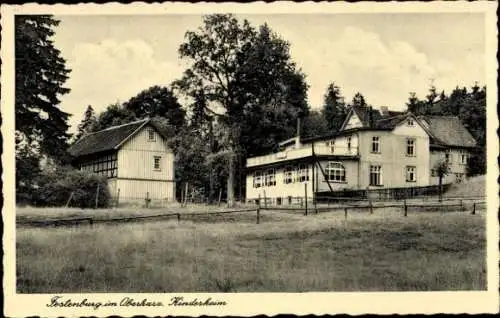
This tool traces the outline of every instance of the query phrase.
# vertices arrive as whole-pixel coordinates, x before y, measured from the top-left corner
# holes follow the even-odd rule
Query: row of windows
[[[284,172],[284,183],[288,184],[296,182],[304,182],[309,180],[309,173],[307,165],[302,164],[295,166],[289,166],[285,167]],[[253,176],[253,187],[256,188],[274,186],[276,185],[276,170],[271,168],[264,171],[265,172],[259,171],[255,172]]]
[[[303,182],[309,180],[308,170],[306,165],[302,164],[297,166],[287,166],[284,170],[284,178],[283,180],[284,184],[290,184],[296,182]],[[335,162],[329,162],[325,168],[326,180],[330,182],[346,182],[346,169],[341,163]],[[255,172],[253,176],[253,187],[256,188],[267,186],[276,186],[276,169],[269,169],[263,172]],[[382,175],[382,167],[379,165],[371,165],[369,172],[369,185],[374,186],[379,186],[383,184]],[[405,166],[405,177],[407,182],[416,182],[417,178],[416,170],[416,166]]]
[[[407,138],[406,141],[406,155],[409,156],[416,156],[416,140],[413,138]],[[374,153],[381,153],[380,146],[380,137],[378,136],[373,136],[372,139],[372,143],[371,152]]]
[[[116,154],[111,154],[113,155],[108,155],[97,158],[80,164],[80,169],[84,171],[88,171],[111,178],[116,176],[117,172],[117,158]]]
[[[383,184],[382,173],[382,167],[379,165],[371,165],[370,168],[370,176],[369,185],[372,186],[379,186]],[[416,167],[414,166],[406,166],[405,169],[405,176],[406,182],[416,182],[417,180]]]
[[[468,160],[467,154],[463,153],[460,153],[459,156],[459,163],[462,164],[467,164],[467,160]],[[451,153],[447,153],[446,152],[445,157],[446,162],[450,163],[453,162],[453,155]]]
[[[330,148],[331,153],[334,153],[335,151],[335,140],[330,140],[325,143],[326,146]],[[347,140],[347,151],[350,152],[352,147],[351,137],[348,137]]]

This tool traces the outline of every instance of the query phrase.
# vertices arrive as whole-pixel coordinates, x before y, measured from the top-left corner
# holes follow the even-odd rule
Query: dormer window
[[[149,129],[148,132],[148,141],[152,141],[152,142],[156,141],[156,135],[154,130],[153,129]]]

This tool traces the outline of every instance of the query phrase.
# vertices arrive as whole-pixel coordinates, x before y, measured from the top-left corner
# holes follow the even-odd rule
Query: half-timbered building
[[[173,201],[175,196],[174,167],[174,155],[167,143],[167,136],[155,122],[149,119],[145,119],[109,128],[85,135],[73,144],[68,151],[73,156],[72,164],[80,169],[107,177],[109,189],[113,196],[119,196],[120,200],[142,200],[146,198]]]

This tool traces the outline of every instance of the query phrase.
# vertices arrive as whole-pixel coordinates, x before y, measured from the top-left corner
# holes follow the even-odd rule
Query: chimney
[[[389,116],[389,114],[388,107],[386,106],[381,106],[380,108],[382,116]]]

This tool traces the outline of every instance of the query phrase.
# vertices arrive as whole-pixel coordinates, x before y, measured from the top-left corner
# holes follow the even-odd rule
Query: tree
[[[439,161],[435,164],[434,169],[436,173],[439,178],[439,201],[441,201],[442,200],[443,184],[442,182],[444,177],[449,173],[450,169],[449,164],[446,160],[441,160],[443,161]]]
[[[306,115],[308,108],[305,96],[307,89],[303,75],[290,60],[289,44],[273,33],[267,25],[262,25],[257,32],[246,19],[241,24],[233,15],[215,14],[204,17],[203,24],[196,32],[190,31],[186,32],[185,41],[179,48],[181,58],[191,60],[191,65],[184,73],[182,78],[175,83],[177,88],[193,100],[202,93],[205,99],[204,103],[192,104],[203,108],[203,112],[212,116],[223,128],[224,136],[220,138],[222,146],[221,150],[227,157],[227,189],[228,205],[234,205],[235,158],[241,163],[245,156],[257,154],[277,146],[279,139],[288,136],[295,131],[289,126],[297,117]]]
[[[340,88],[333,83],[328,86],[325,96],[324,94],[323,114],[326,120],[328,129],[331,131],[338,131],[340,128],[347,114],[347,109],[340,91]],[[364,103],[364,98],[360,95],[363,100]]]
[[[92,129],[93,125],[95,125],[97,121],[95,114],[95,112],[91,105],[89,105],[84,113],[84,117],[80,123],[77,128],[78,130],[74,140],[76,140],[80,139],[84,134],[90,132]]]
[[[167,119],[170,124],[178,131],[184,126],[186,113],[170,89],[166,87],[157,86],[154,86],[142,91],[123,104],[123,108],[135,115],[136,118],[155,117],[161,117]]]
[[[419,110],[420,102],[415,92],[410,92],[409,95],[410,95],[407,104],[406,102],[407,107],[407,111],[417,114]]]
[[[354,96],[352,100],[352,106],[365,107],[367,106],[367,104],[363,95],[359,92],[357,92]]]
[[[305,137],[309,137],[325,135],[332,131],[328,126],[329,123],[326,120],[324,115],[319,111],[315,111],[311,110],[308,115],[304,118],[302,126],[302,132],[301,136]]]
[[[95,124],[91,126],[91,132],[99,131],[113,126],[124,124],[135,121],[139,119],[133,112],[125,108],[117,102],[108,106],[104,112],[100,113],[97,117]]]
[[[69,126],[67,122],[70,115],[59,108],[60,96],[71,91],[63,86],[67,79],[70,72],[65,65],[65,61],[61,56],[61,52],[56,48],[51,38],[55,33],[53,29],[60,22],[49,15],[15,15],[15,75],[16,79],[15,102],[16,130],[19,134],[20,138],[41,153],[57,159],[64,155],[70,135],[67,131]]]

